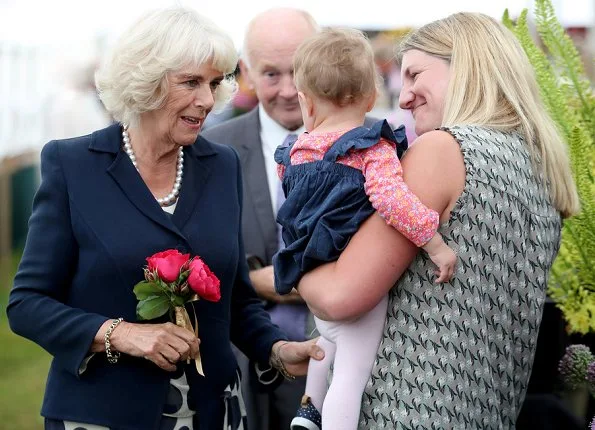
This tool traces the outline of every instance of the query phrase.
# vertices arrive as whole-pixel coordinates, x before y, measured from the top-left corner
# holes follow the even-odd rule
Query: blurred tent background
[[[148,9],[176,4],[184,4],[195,8],[212,19],[231,34],[236,46],[240,49],[247,20],[258,12],[274,6],[292,5],[296,2],[271,0],[214,2],[155,0],[99,1],[85,0],[0,0],[0,158],[17,155],[29,149],[36,149],[52,136],[46,135],[46,100],[65,84],[64,80],[77,80],[77,74],[93,61],[100,59],[101,55],[125,28]],[[479,11],[500,18],[506,7],[514,18],[524,8],[532,9],[532,0],[494,0],[486,3],[473,0],[455,0],[449,1],[423,0],[412,2],[369,0],[356,7],[346,7],[343,1],[302,0],[299,6],[309,11],[323,25],[344,25],[370,31],[379,31],[415,27],[457,11]],[[555,0],[556,9],[563,24],[569,27],[593,27],[595,20],[595,0]]]

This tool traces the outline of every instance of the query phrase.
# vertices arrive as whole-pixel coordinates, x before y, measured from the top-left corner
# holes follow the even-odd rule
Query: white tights
[[[317,344],[325,351],[325,357],[322,361],[310,360],[306,386],[306,394],[310,396],[313,404],[322,414],[322,430],[357,430],[362,395],[370,375],[376,356],[383,332],[388,302],[388,296],[384,296],[382,300],[370,311],[356,319],[348,321],[334,322],[325,321],[315,318],[316,325],[321,335]],[[327,392],[327,378],[331,363],[333,363],[333,378]]]

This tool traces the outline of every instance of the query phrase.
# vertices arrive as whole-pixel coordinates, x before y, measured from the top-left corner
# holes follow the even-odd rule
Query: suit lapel
[[[265,242],[267,249],[271,255],[276,251],[277,245],[276,225],[267,178],[260,134],[260,126],[258,113],[258,109],[254,109],[247,118],[244,135],[238,137],[242,142],[240,156],[241,162],[244,167],[243,181],[248,190],[253,202],[258,223],[265,238]]]

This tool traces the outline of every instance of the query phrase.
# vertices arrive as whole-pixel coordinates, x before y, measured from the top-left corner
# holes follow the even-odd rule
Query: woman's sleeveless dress
[[[465,188],[448,221],[440,229],[447,243],[455,249],[459,258],[456,274],[449,284],[433,284],[434,266],[424,252],[419,254],[390,293],[387,320],[374,368],[363,397],[359,429],[513,429],[527,390],[544,303],[549,270],[559,248],[561,217],[550,203],[546,188],[533,171],[529,155],[521,135],[475,126],[459,126],[446,129],[460,144],[466,168]]]

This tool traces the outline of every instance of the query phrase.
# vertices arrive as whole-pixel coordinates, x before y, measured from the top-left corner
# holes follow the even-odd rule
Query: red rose
[[[216,302],[220,300],[221,296],[219,279],[213,274],[209,268],[199,257],[195,257],[191,262],[189,267],[190,271],[190,274],[188,278],[188,283],[193,291],[201,298],[209,301]]]
[[[182,254],[177,250],[172,249],[154,254],[153,256],[147,258],[148,268],[151,271],[156,270],[159,277],[164,281],[169,283],[177,280],[181,269],[189,259],[189,254]]]

